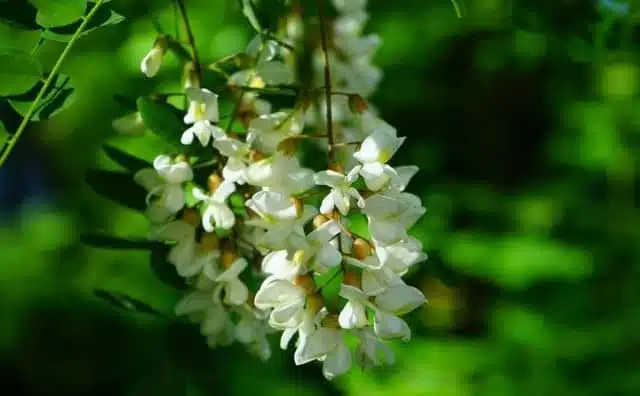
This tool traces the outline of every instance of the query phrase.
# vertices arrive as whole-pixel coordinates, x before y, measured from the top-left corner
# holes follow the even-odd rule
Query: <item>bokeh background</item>
[[[385,42],[376,59],[386,76],[374,100],[382,115],[408,138],[395,163],[419,165],[421,169],[409,189],[423,198],[428,213],[412,232],[423,241],[430,258],[408,280],[426,293],[430,303],[410,316],[414,336],[409,344],[394,343],[398,362],[394,367],[365,372],[355,371],[331,383],[324,380],[317,366],[294,367],[290,351],[277,353],[265,364],[238,347],[209,350],[199,336],[153,316],[120,310],[94,295],[95,288],[127,294],[169,314],[180,294],[155,278],[148,265],[148,252],[95,249],[81,244],[81,234],[98,231],[126,236],[144,236],[148,226],[142,215],[122,208],[95,194],[85,183],[86,170],[109,163],[99,149],[104,141],[115,137],[110,121],[126,113],[113,99],[114,93],[132,94],[166,88],[156,81],[177,71],[178,62],[169,58],[158,79],[144,79],[137,66],[155,38],[154,23],[173,29],[171,1],[114,0],[109,5],[128,19],[122,24],[100,30],[81,40],[61,70],[75,81],[77,99],[68,110],[28,129],[8,163],[0,171],[0,376],[4,394],[17,395],[328,395],[520,396],[537,395],[640,395],[640,222],[637,183],[640,124],[637,5],[618,1],[460,0],[463,17],[458,19],[449,0],[370,1],[371,15],[368,31],[379,33]],[[214,60],[244,48],[252,33],[232,0],[189,0],[189,10],[202,58]],[[63,46],[49,41],[41,48],[40,57],[50,67]]]

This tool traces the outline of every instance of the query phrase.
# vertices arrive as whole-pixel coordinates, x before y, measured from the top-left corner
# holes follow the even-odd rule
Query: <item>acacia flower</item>
[[[183,134],[181,138],[181,144],[188,145],[193,142],[194,136],[198,138],[199,142],[204,146],[208,145],[212,137],[215,139],[220,139],[226,136],[223,129],[216,125],[219,120],[218,99],[218,95],[204,88],[187,87],[186,92],[187,96],[190,101],[188,112],[184,117],[184,124],[192,124]]]
[[[355,199],[357,204],[360,208],[364,207],[364,200],[357,190],[351,186],[357,179],[361,168],[358,166],[349,171],[346,175],[330,170],[319,172],[314,175],[314,180],[316,184],[329,186],[331,189],[329,193],[323,200],[320,207],[320,212],[324,214],[330,214],[336,206],[343,216],[347,216],[349,212],[351,199]]]
[[[198,188],[193,188],[193,195],[196,200],[205,202],[205,208],[202,217],[202,225],[206,232],[213,232],[216,226],[225,229],[231,229],[235,223],[235,216],[226,202],[227,198],[235,191],[235,183],[224,179],[219,185],[213,193],[209,195]]]

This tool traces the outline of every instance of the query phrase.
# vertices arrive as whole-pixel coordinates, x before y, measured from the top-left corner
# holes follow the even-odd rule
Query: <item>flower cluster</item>
[[[227,128],[219,125],[218,95],[192,81],[184,90],[189,103],[184,119],[184,134],[175,138],[186,148],[200,145],[214,158],[205,188],[197,185],[189,156],[157,156],[152,168],[140,170],[134,179],[148,191],[147,201],[153,239],[171,244],[168,260],[191,289],[176,306],[176,313],[198,324],[211,347],[240,341],[263,360],[271,355],[267,334],[281,331],[280,347],[286,349],[295,338],[295,364],[321,361],[324,375],[329,379],[344,373],[355,363],[363,368],[394,362],[393,352],[384,340],[409,340],[412,331],[401,317],[426,302],[420,290],[406,284],[402,278],[413,265],[426,259],[421,243],[407,232],[425,212],[420,198],[404,190],[418,169],[414,166],[393,167],[389,162],[406,139],[368,108],[364,99],[374,91],[382,75],[370,60],[379,43],[378,36],[360,36],[367,17],[365,1],[333,0],[338,15],[332,23],[331,46],[318,46],[317,80],[292,108],[277,108],[260,96],[265,89],[296,85],[293,69],[300,35],[304,35],[299,14],[292,12],[282,38],[257,36],[245,51],[251,64],[227,75],[227,87],[234,88],[236,108]],[[303,165],[300,144],[304,140],[318,142],[328,153],[325,169],[315,170]],[[150,77],[157,72],[166,45],[160,40],[141,63],[141,70]],[[327,298],[327,286],[339,282],[337,298]],[[357,232],[352,225],[357,218],[366,219],[367,227]],[[244,129],[233,128],[234,121],[241,121]]]

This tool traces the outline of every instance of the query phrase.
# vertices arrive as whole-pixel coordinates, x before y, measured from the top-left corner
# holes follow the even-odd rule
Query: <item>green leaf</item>
[[[248,20],[252,27],[258,32],[262,32],[262,27],[261,29],[260,23],[256,15],[256,11],[255,6],[251,0],[241,0],[241,4],[242,12]]]
[[[111,304],[121,309],[143,313],[150,314],[160,318],[169,319],[165,314],[157,310],[148,304],[123,293],[112,292],[101,289],[94,290],[94,295]]]
[[[103,145],[103,149],[106,154],[109,158],[129,171],[134,173],[142,169],[152,167],[152,164],[144,160],[134,156],[114,146],[106,144]]]
[[[38,62],[27,53],[20,51],[5,50],[0,53],[0,96],[6,96],[23,94],[35,85],[39,81],[41,76],[40,69]]]
[[[161,245],[159,242],[141,239],[137,239],[137,240],[108,235],[93,233],[89,233],[81,235],[81,242],[85,244],[93,247],[113,249],[132,250],[149,250],[157,248]]]
[[[58,74],[46,90],[30,120],[33,121],[41,121],[52,117],[72,104],[75,98],[75,91],[71,84],[70,78],[66,75]],[[29,91],[21,95],[10,98],[9,103],[20,115],[25,116],[45,82],[40,81]]]
[[[168,262],[167,258],[170,248],[169,246],[163,246],[165,245],[152,249],[150,256],[150,266],[152,271],[157,278],[164,283],[172,287],[182,290],[187,289],[187,285],[184,279],[178,275],[174,265]]]
[[[43,27],[52,27],[68,25],[80,19],[84,14],[86,7],[86,0],[29,0],[38,10],[36,18],[36,22]]]
[[[20,29],[35,30],[39,32],[40,28],[35,21],[37,12],[37,9],[27,2],[21,2],[20,6],[15,6],[15,0],[0,0],[0,10],[3,10],[0,14],[0,22],[4,24],[10,25],[15,28]]]
[[[103,7],[96,12],[80,35],[80,38],[101,27],[117,24],[125,20],[123,16],[107,8]],[[71,25],[60,27],[55,27],[47,29],[42,32],[42,37],[49,40],[64,42],[68,42],[74,34],[81,22],[78,22]]]
[[[114,101],[119,105],[125,109],[133,111],[137,111],[137,108],[136,99],[125,95],[119,94],[114,94],[113,97]]]
[[[137,101],[138,109],[145,125],[155,134],[165,139],[172,144],[179,145],[181,135],[186,128],[180,117],[181,112],[173,106],[163,102],[157,102],[147,97],[140,97]]]
[[[33,48],[40,40],[40,30],[25,30],[4,22],[0,22],[0,51],[5,51],[9,50],[16,51],[23,51]]]
[[[131,174],[119,172],[96,170],[89,170],[86,175],[86,179],[91,188],[99,194],[107,198],[128,208],[138,211],[144,211],[146,208],[146,191],[140,186],[135,183]]]

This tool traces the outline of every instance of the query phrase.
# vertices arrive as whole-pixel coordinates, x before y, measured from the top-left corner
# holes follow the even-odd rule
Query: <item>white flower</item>
[[[294,279],[296,275],[305,273],[311,270],[322,273],[340,264],[342,256],[338,249],[329,243],[341,230],[337,222],[332,220],[323,224],[310,233],[307,237],[307,241],[304,247],[295,251],[290,259],[287,250],[280,250],[267,254],[263,260],[262,265],[263,272],[279,279]]]
[[[262,115],[250,122],[248,129],[248,138],[255,140],[255,148],[261,152],[268,154],[274,153],[277,149],[280,142],[287,138],[299,135],[304,130],[304,114],[299,110],[287,110],[274,113]]]
[[[396,283],[388,287],[386,291],[376,296],[373,302],[370,301],[368,296],[361,290],[355,287],[343,284],[340,290],[340,296],[347,299],[351,302],[356,302],[375,311],[374,322],[374,331],[377,336],[384,339],[401,338],[406,341],[410,338],[411,334],[410,328],[399,316],[411,311],[426,302],[426,300],[421,292],[417,289],[402,283]],[[350,325],[356,323],[354,318],[350,315],[344,314],[343,324]]]
[[[219,121],[218,96],[212,92],[204,88],[199,89],[194,87],[190,87],[185,90],[190,101],[190,103],[188,111],[184,118],[185,124],[194,124],[183,133],[181,139],[181,143],[187,145],[192,144],[195,135],[202,145],[207,146],[212,137],[215,139],[220,139],[226,136],[223,129],[214,124]]]
[[[271,355],[271,350],[267,336],[271,332],[271,328],[262,317],[258,316],[252,309],[245,308],[240,310],[241,319],[237,324],[234,330],[236,340],[242,343],[253,353],[263,360],[268,360]]]
[[[392,349],[386,344],[380,341],[371,328],[367,327],[354,333],[359,337],[359,343],[355,350],[355,358],[358,365],[364,369],[387,364],[391,365],[395,363],[395,357]]]
[[[409,193],[392,190],[388,190],[384,193],[373,195],[365,200],[365,205],[362,212],[368,217],[369,223],[369,229],[374,240],[378,244],[385,245],[389,245],[408,238],[407,231],[426,211],[419,197]]]
[[[227,229],[231,229],[235,223],[235,216],[232,211],[226,203],[227,198],[235,191],[235,184],[230,181],[224,180],[210,196],[198,188],[193,188],[193,195],[195,199],[205,202],[205,208],[202,217],[203,228],[208,232],[213,232],[216,227]]]
[[[352,357],[349,349],[344,340],[342,330],[333,328],[321,327],[308,336],[301,339],[294,360],[296,365],[301,365],[314,360],[319,360],[323,362],[323,374],[328,380],[345,373],[350,369],[352,362]]]
[[[263,88],[269,85],[282,85],[294,83],[294,72],[290,66],[280,61],[273,60],[277,53],[278,48],[278,44],[272,40],[265,40],[258,34],[248,45],[246,53],[256,60],[255,66],[235,73],[229,78],[229,83],[234,85],[245,86],[249,86],[257,88]]]
[[[153,169],[149,168],[138,171],[134,176],[134,180],[148,191],[147,198],[148,207],[147,214],[151,221],[156,223],[165,221],[168,217],[182,209],[184,205],[184,192],[182,184],[193,179],[193,173],[188,163],[181,161],[175,162],[168,156],[162,155],[155,158],[153,165]]]
[[[221,284],[224,292],[225,293],[224,302],[229,305],[240,305],[246,302],[249,295],[249,292],[247,287],[238,277],[245,269],[248,265],[246,259],[242,258],[238,258],[233,262],[231,266],[218,276],[215,280]]]
[[[177,242],[168,253],[167,261],[175,266],[178,274],[183,277],[188,277],[196,275],[201,272],[203,265],[203,260],[214,260],[219,254],[215,251],[211,252],[204,257],[198,258],[199,249],[195,240],[196,228],[187,222],[182,220],[177,220],[157,227],[151,233],[150,238],[156,240]]]
[[[404,275],[412,265],[423,261],[427,259],[427,255],[422,250],[422,244],[416,239],[412,237],[408,237],[408,238],[387,246],[376,246],[376,254],[382,266],[388,268],[394,273],[400,276]]]
[[[383,121],[372,116],[366,115],[362,117],[363,128],[372,132],[362,143],[359,150],[354,153],[354,157],[363,164],[360,173],[363,177],[368,188],[373,191],[377,191],[388,185],[396,173],[393,168],[386,164],[392,157],[406,138],[398,138],[395,129]]]
[[[246,171],[246,178],[248,183],[257,186],[262,187],[271,191],[275,191],[290,195],[295,195],[303,193],[313,186],[313,170],[301,167],[297,158],[288,156],[278,152],[272,156],[254,163],[249,166]]]
[[[330,170],[319,172],[314,175],[314,180],[316,184],[326,185],[332,188],[329,193],[323,200],[319,211],[324,214],[328,214],[332,212],[336,206],[343,216],[347,216],[350,209],[350,202],[352,198],[356,200],[358,207],[364,207],[364,200],[356,189],[350,186],[356,180],[360,171],[360,167],[355,167],[346,175]]]
[[[238,184],[246,184],[246,173],[247,165],[249,160],[250,146],[251,141],[248,138],[246,143],[236,139],[226,138],[215,140],[213,145],[223,156],[228,157],[227,161],[223,169],[222,174],[223,178]]]
[[[255,296],[254,303],[257,308],[265,310],[272,309],[269,319],[269,324],[276,329],[297,328],[303,319],[305,309],[306,291],[302,288],[295,285],[287,280],[269,277],[264,280]]]
[[[312,219],[317,213],[316,209],[310,205],[304,205],[299,214],[299,208],[294,199],[282,193],[262,190],[258,192],[250,199],[246,201],[246,206],[259,216],[249,219],[245,223],[266,230],[263,234],[259,236],[257,246],[276,250],[292,248],[304,248],[306,244],[304,225]]]
[[[163,57],[166,50],[165,45],[155,45],[144,57],[141,62],[140,67],[141,71],[148,77],[154,77],[160,69],[162,62]],[[157,40],[156,43],[160,43],[160,40]]]

